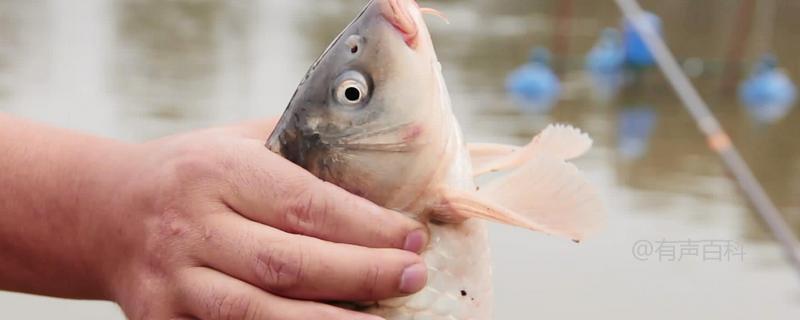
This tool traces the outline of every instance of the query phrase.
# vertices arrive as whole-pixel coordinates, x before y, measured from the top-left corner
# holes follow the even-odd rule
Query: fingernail
[[[427,245],[427,234],[424,230],[418,229],[408,234],[405,240],[403,249],[407,251],[418,253]]]
[[[403,293],[409,294],[417,292],[422,289],[425,285],[427,280],[427,268],[422,264],[415,264],[408,267],[402,273],[399,287],[399,291]]]

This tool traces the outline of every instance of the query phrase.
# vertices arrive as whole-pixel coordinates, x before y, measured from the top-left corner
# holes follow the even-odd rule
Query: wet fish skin
[[[386,17],[394,0],[376,0],[369,3],[355,21],[347,27],[312,67],[297,90],[268,143],[269,148],[310,171],[322,179],[336,184],[354,193],[390,208],[406,209],[432,177],[437,167],[434,160],[443,153],[442,146],[450,138],[441,134],[442,124],[448,124],[446,111],[435,107],[440,104],[438,79],[434,72],[438,64],[430,37],[425,26],[421,25],[417,37],[418,49],[409,48],[403,35]],[[352,78],[364,79],[364,100],[352,105],[339,101],[336,91],[343,82]],[[404,0],[407,6],[417,6],[410,0]],[[353,44],[358,45],[357,52],[353,53]]]
[[[349,25],[312,67],[298,89],[268,143],[268,147],[318,176],[380,205],[407,213],[418,219],[429,222],[426,211],[434,199],[431,192],[438,184],[447,183],[474,191],[467,151],[450,106],[449,99],[430,37],[424,24],[420,24],[416,50],[409,48],[406,37],[386,17],[385,12],[391,11],[391,1],[377,0],[369,3],[355,21]],[[429,224],[431,239],[429,248],[422,253],[429,270],[429,284],[423,291],[410,297],[382,301],[365,310],[390,320],[409,319],[489,319],[491,312],[491,282],[486,231],[482,221],[475,220],[455,225]],[[336,97],[337,77],[352,71],[360,72],[368,82],[369,98],[356,107],[344,105]],[[348,39],[358,39],[360,53],[353,55]],[[415,19],[423,19],[417,11]]]
[[[420,9],[414,0],[372,0],[314,64],[301,84],[267,143],[267,147],[323,179],[385,207],[402,212],[428,225],[431,238],[429,245],[421,254],[428,268],[428,284],[423,290],[411,296],[370,303],[362,310],[392,320],[487,320],[492,318],[491,272],[487,233],[483,221],[487,219],[579,240],[598,227],[600,219],[595,214],[602,211],[596,194],[577,169],[566,161],[588,152],[592,139],[572,127],[550,126],[523,148],[487,144],[467,145],[451,108],[450,98],[434,48]],[[498,170],[510,170],[509,174],[478,192],[473,177]]]

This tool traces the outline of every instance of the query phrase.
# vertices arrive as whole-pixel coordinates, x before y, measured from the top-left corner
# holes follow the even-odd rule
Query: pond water
[[[594,44],[602,27],[619,25],[620,14],[611,1],[573,0],[452,0],[425,3],[446,13],[453,24],[429,20],[458,117],[470,141],[520,143],[552,121],[574,124],[588,131],[596,141],[595,149],[577,163],[599,187],[610,212],[609,226],[602,234],[581,244],[503,226],[491,225],[496,294],[496,319],[584,319],[590,317],[625,319],[790,319],[800,315],[800,280],[705,141],[667,83],[656,70],[646,71],[614,100],[599,102],[582,70],[583,56]],[[238,120],[279,115],[308,66],[360,8],[362,0],[313,1],[95,0],[4,0],[0,2],[0,111],[101,135],[137,141]],[[642,5],[663,17],[666,41],[695,77],[694,81],[796,233],[800,231],[800,113],[796,111],[773,125],[758,124],[736,100],[735,87],[758,55],[772,50],[794,79],[800,79],[800,38],[800,3],[795,1],[647,0]],[[532,46],[551,46],[564,90],[560,103],[547,114],[524,114],[504,92],[505,75],[524,62]],[[0,318],[49,319],[124,319],[117,307],[110,303],[69,301],[0,292]],[[659,256],[633,256],[643,243],[674,245],[685,257],[680,261],[659,261]],[[710,249],[721,244],[734,244],[741,255],[717,262]],[[740,13],[739,5],[752,6]]]

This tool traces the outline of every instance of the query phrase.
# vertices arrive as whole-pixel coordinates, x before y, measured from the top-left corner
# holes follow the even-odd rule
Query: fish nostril
[[[355,55],[359,52],[361,44],[364,42],[363,37],[359,35],[352,35],[347,38],[347,39],[345,43],[346,45],[349,49],[351,53]]]

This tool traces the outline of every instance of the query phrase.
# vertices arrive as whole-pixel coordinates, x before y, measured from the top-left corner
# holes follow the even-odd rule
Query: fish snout
[[[308,144],[298,130],[295,127],[289,126],[276,130],[267,141],[266,146],[269,150],[292,162],[301,166],[304,166],[307,152],[309,148]]]
[[[283,155],[282,145],[280,139],[279,135],[273,135],[267,140],[266,147],[271,151],[279,155]]]
[[[382,3],[381,11],[385,19],[391,23],[402,35],[407,45],[412,48],[416,48],[419,29],[417,20],[414,14],[419,12],[419,6],[415,0],[383,0]]]

